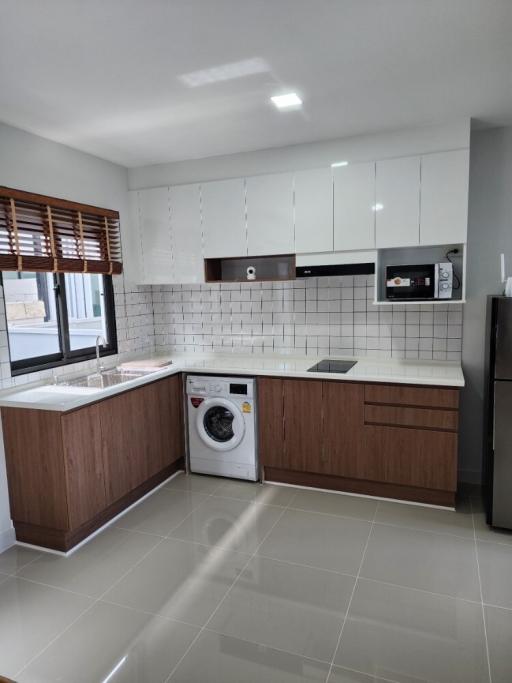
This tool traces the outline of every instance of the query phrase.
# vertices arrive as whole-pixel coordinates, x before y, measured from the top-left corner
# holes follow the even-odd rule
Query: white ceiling
[[[135,166],[251,150],[437,122],[469,115],[495,125],[512,123],[512,0],[0,0],[0,120],[124,165]],[[271,95],[296,90],[305,101],[302,111],[279,112],[268,102]],[[194,72],[230,64],[226,69],[206,73],[206,77],[236,77],[191,87],[198,80]]]

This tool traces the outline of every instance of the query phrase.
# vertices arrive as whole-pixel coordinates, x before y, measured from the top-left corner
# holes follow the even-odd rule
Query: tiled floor
[[[0,556],[0,673],[21,682],[108,683],[385,683],[511,683],[512,677],[512,535],[487,529],[479,500],[463,496],[456,513],[355,497],[202,477],[179,475],[68,559],[15,546]]]

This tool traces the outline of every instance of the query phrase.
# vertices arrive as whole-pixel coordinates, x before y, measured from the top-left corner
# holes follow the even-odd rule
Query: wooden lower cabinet
[[[260,378],[258,382],[259,448],[260,462],[266,479],[322,488],[329,488],[444,505],[453,505],[457,484],[458,390],[444,388],[370,384],[336,381]]]
[[[182,466],[184,453],[183,401],[181,375],[174,375],[122,393],[76,410],[64,413],[31,409],[3,408],[2,415],[11,511],[18,540],[61,550],[68,550]]]

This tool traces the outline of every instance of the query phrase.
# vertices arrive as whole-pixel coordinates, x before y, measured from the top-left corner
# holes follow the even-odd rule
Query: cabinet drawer
[[[365,402],[370,403],[394,405],[417,406],[453,409],[457,410],[459,402],[459,389],[432,387],[423,387],[376,384],[365,384]]]
[[[407,407],[401,407],[389,405],[385,405],[365,404],[365,424],[375,424],[408,427],[423,429],[433,429],[451,431],[456,431],[458,426],[458,411],[452,410],[447,410]]]

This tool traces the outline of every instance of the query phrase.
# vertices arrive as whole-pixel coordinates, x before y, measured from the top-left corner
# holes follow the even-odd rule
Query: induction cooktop
[[[320,361],[320,362],[308,369],[308,372],[342,373],[348,372],[358,361],[350,361],[338,360],[324,359]]]

